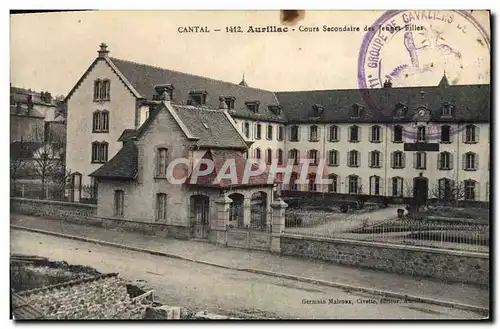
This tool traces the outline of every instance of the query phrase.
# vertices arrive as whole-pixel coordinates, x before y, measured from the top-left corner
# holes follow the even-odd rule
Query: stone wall
[[[83,217],[94,217],[97,213],[97,209],[95,205],[47,200],[30,199],[22,198],[10,198],[10,211],[14,213],[27,214],[27,215],[47,217],[59,219],[75,219]]]
[[[282,234],[280,243],[282,255],[296,256],[323,260],[344,265],[368,268],[407,275],[436,278],[444,281],[481,284],[486,285],[489,281],[489,255],[485,254],[418,247],[393,245],[380,243],[300,236],[288,234]]]

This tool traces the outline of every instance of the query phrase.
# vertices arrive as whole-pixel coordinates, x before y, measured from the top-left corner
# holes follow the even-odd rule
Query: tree
[[[465,187],[463,182],[445,178],[438,181],[438,184],[434,185],[431,189],[431,196],[437,199],[445,204],[453,204],[456,206],[458,205],[458,201],[465,197]]]

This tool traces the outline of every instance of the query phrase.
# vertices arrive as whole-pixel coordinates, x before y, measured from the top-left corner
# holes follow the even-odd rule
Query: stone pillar
[[[216,215],[215,220],[211,221],[210,226],[211,224],[210,230],[211,232],[209,236],[210,241],[217,244],[227,246],[227,226],[229,223],[229,210],[232,199],[225,194],[224,194],[217,197],[215,201],[216,209]]]
[[[285,209],[289,206],[281,198],[277,198],[271,205],[272,211],[272,221],[271,244],[271,252],[276,253],[281,253],[280,243],[280,239],[285,227]]]
[[[246,196],[244,197],[243,206],[244,210],[243,211],[243,220],[245,227],[248,226],[250,226],[251,222],[251,198],[250,196]]]

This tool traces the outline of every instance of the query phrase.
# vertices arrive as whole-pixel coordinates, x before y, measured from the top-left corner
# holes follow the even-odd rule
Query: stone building
[[[380,195],[392,197],[413,196],[417,182],[425,182],[421,187],[430,196],[445,197],[449,187],[459,183],[462,187],[461,200],[489,201],[490,135],[490,85],[450,85],[445,75],[435,86],[423,87],[393,88],[389,81],[381,89],[365,90],[336,90],[275,92],[249,87],[244,79],[239,85],[110,57],[106,44],[102,44],[97,57],[67,96],[68,115],[68,133],[67,167],[80,175],[83,184],[95,183],[95,176],[88,176],[114,156],[122,148],[122,133],[138,131],[150,115],[159,95],[158,88],[164,88],[172,105],[180,108],[218,109],[222,98],[233,122],[245,140],[253,142],[248,149],[248,158],[282,163],[307,159],[313,163],[306,172],[308,177],[299,177],[302,171],[300,165],[295,168],[292,180],[283,184],[282,189],[327,193]],[[420,151],[405,151],[404,144],[419,143]],[[426,147],[431,144],[438,148],[432,151]],[[330,178],[325,184],[318,178]]]

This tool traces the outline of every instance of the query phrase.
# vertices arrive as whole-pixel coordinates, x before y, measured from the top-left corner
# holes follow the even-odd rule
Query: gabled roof
[[[245,141],[223,111],[191,106],[183,106],[172,104],[173,108],[180,119],[192,135],[197,137],[196,145],[202,148],[221,148],[242,149],[246,150],[248,147]]]
[[[132,180],[136,178],[138,170],[138,152],[137,147],[133,141],[129,141],[124,143],[123,147],[121,148],[113,158],[89,175],[93,177],[104,179]]]
[[[191,183],[191,176],[185,181],[192,185],[198,185],[208,187],[213,187],[222,188],[252,186],[273,185],[273,182],[268,183],[268,170],[261,174],[256,176],[250,176],[247,183],[243,185],[243,178],[247,162],[242,153],[235,150],[208,150],[202,158],[213,160],[214,164],[214,170],[209,175],[198,177],[197,178],[196,182]],[[222,179],[216,183],[216,178],[223,168],[224,163],[229,159],[234,161],[236,173],[236,181],[234,182],[229,179]],[[229,167],[223,174],[227,174],[233,168]]]
[[[189,74],[115,58],[109,57],[109,59],[137,91],[142,97],[152,101],[155,92],[154,85],[170,84],[174,86],[172,103],[179,104],[187,104],[187,100],[190,100],[189,92],[194,91],[207,91],[206,106],[213,108],[218,108],[220,96],[231,97],[235,97],[234,110],[234,116],[238,116],[259,119],[269,119],[279,121],[283,121],[285,118],[283,114],[277,116],[268,109],[268,105],[279,105],[278,100],[273,92],[199,76]],[[260,101],[259,113],[257,114],[250,111],[244,103],[250,101]]]
[[[486,122],[490,120],[490,85],[452,85],[454,86],[427,87],[386,88],[365,90],[354,89],[287,92],[278,92],[277,96],[286,114],[288,121],[294,123],[326,122],[330,123],[357,122],[394,122],[394,111],[397,103],[402,102],[408,109],[406,116],[400,121],[411,121],[417,109],[421,106],[426,107],[432,111],[432,121],[440,121],[441,108],[445,102],[449,102],[455,106],[455,112],[453,121],[465,121]],[[324,108],[322,115],[316,119],[311,118],[311,109],[314,104],[321,104]],[[355,103],[363,107],[363,115],[359,118],[351,118],[351,109]]]
[[[138,132],[134,129],[125,129],[120,136],[118,140],[118,141],[122,141],[122,142],[132,138],[136,137],[137,133]]]

